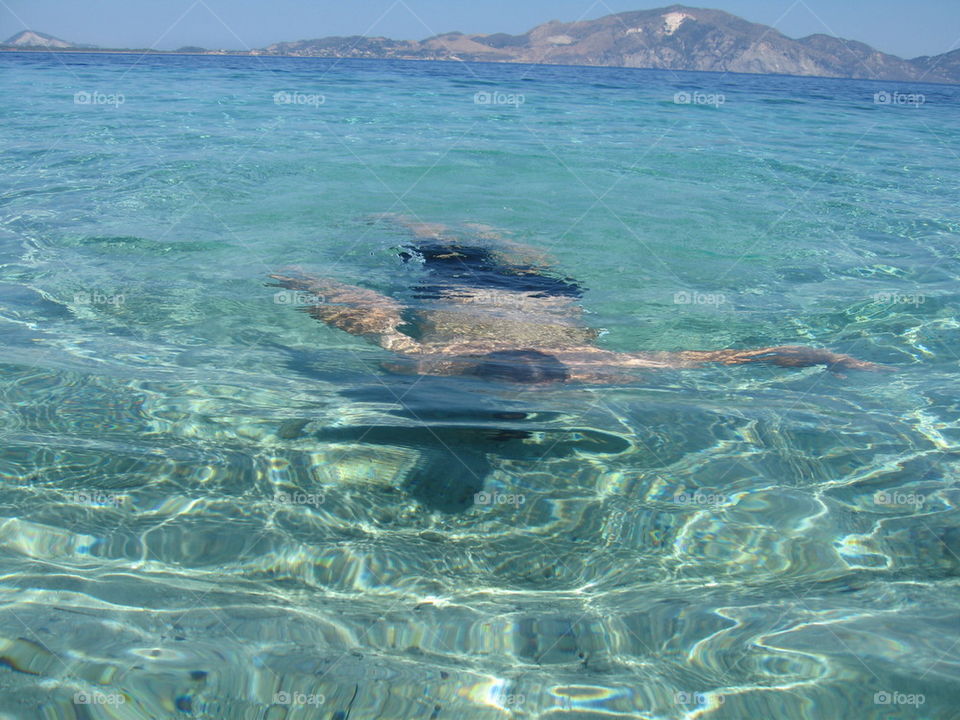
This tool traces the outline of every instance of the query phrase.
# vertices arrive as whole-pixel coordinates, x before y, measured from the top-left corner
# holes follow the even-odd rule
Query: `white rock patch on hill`
[[[691,15],[681,12],[672,12],[666,14],[663,16],[664,24],[662,32],[666,35],[673,35],[685,20],[696,20]]]

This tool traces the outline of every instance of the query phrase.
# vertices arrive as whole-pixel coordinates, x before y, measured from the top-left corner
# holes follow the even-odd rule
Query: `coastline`
[[[443,63],[538,66],[546,67],[595,68],[682,73],[699,73],[728,76],[765,77],[787,77],[791,78],[858,81],[866,82],[945,86],[953,87],[960,86],[960,82],[929,80],[911,81],[831,75],[795,75],[783,73],[753,73],[736,71],[698,70],[585,63],[576,64],[562,63],[534,63],[511,60],[466,60],[459,58],[432,58],[393,56],[312,55],[270,54],[246,51],[212,51],[203,53],[155,50],[77,48],[73,49],[0,47],[0,55],[21,53],[40,54],[71,54],[157,56],[234,57],[293,59],[314,59],[375,61],[392,60],[410,62],[436,62]]]

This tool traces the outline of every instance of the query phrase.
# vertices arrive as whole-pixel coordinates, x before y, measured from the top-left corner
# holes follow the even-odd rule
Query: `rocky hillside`
[[[25,30],[18,33],[9,38],[0,45],[1,46],[29,49],[45,48],[52,49],[76,49],[91,48],[94,46],[86,45],[80,45],[65,41],[47,34],[29,30]]]
[[[929,73],[932,77],[937,75],[949,77],[952,82],[956,82],[960,83],[960,49],[936,56],[924,56],[913,59],[911,63]]]
[[[341,37],[276,44],[257,52],[261,54],[342,57],[382,57],[611,66],[689,70],[863,78],[906,81],[960,82],[960,55],[951,62],[938,62],[938,57],[910,61],[878,51],[865,44],[818,34],[795,40],[768,26],[752,23],[723,11],[674,5],[666,8],[615,14],[594,20],[569,23],[553,21],[539,26],[522,35],[503,34],[475,35],[448,33],[418,41],[396,41],[383,38]]]

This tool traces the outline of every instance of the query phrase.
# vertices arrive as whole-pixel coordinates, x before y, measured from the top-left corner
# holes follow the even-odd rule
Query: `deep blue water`
[[[0,56],[0,329],[0,719],[135,718],[712,718],[957,718],[960,705],[958,472],[959,468],[960,87],[825,79],[595,68],[305,59],[6,53]],[[397,253],[412,236],[381,213],[529,245],[552,255],[557,274],[583,287],[584,322],[602,331],[599,346],[618,351],[749,348],[780,344],[814,345],[894,367],[896,374],[752,366],[642,372],[632,382],[528,388],[475,378],[403,376],[383,369],[391,354],[279,302],[266,276],[290,265],[406,300],[422,276]]]

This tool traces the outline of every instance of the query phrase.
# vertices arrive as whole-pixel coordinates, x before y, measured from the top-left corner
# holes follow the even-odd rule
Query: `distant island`
[[[612,14],[595,20],[566,23],[554,20],[536,27],[522,35],[445,33],[416,42],[364,36],[333,37],[277,43],[261,49],[237,51],[185,47],[171,52],[216,55],[391,59],[577,65],[869,79],[908,82],[960,83],[960,50],[908,60],[878,51],[863,43],[822,34],[793,39],[768,26],[750,22],[723,11],[674,5],[665,8]],[[0,44],[0,51],[121,52],[172,54],[168,51],[99,48],[71,43],[39,32],[23,31]]]

